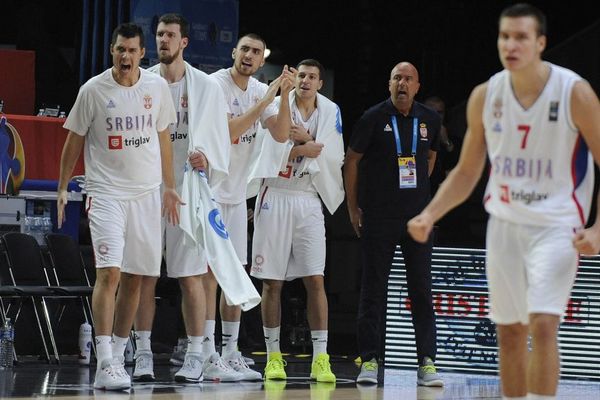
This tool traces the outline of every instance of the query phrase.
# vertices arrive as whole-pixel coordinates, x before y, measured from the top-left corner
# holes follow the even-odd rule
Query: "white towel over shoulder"
[[[319,114],[315,141],[324,145],[322,152],[317,158],[305,158],[305,161],[298,172],[309,171],[312,182],[329,212],[333,214],[342,202],[345,194],[343,187],[342,173],[341,169],[344,158],[344,149],[341,114],[338,105],[317,92],[317,107]],[[257,135],[258,142],[256,147],[260,152],[255,155],[248,182],[248,188],[247,193],[248,197],[254,197],[258,192],[261,179],[277,177],[280,171],[285,170],[293,144],[291,140],[281,143],[274,140],[267,129],[259,128]],[[290,94],[290,105],[295,94],[293,90]],[[280,101],[277,97],[275,101]]]

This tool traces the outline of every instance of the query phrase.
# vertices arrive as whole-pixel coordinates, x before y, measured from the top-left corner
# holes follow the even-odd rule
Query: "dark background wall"
[[[414,0],[394,1],[372,0],[306,0],[301,2],[280,0],[241,0],[239,6],[240,33],[256,32],[265,38],[272,52],[269,63],[293,65],[305,58],[317,58],[335,75],[334,100],[340,105],[344,121],[344,135],[347,142],[355,122],[365,109],[388,96],[387,82],[391,68],[399,61],[407,60],[416,65],[420,72],[421,88],[418,101],[435,93],[446,101],[455,135],[461,136],[464,126],[464,105],[472,88],[500,69],[496,48],[497,22],[500,11],[515,1],[499,0]],[[4,0],[2,4],[3,19],[0,25],[0,44],[36,52],[36,109],[43,104],[60,104],[68,110],[74,101],[79,85],[79,55],[82,21],[82,1]],[[595,2],[587,0],[547,1],[531,1],[548,15],[548,46],[545,58],[580,72],[600,93],[600,15]],[[328,246],[326,281],[330,301],[332,342],[341,351],[352,349],[360,266],[359,246],[348,224],[346,208],[343,204],[334,216],[327,216]],[[442,220],[438,243],[481,247],[483,243],[486,217],[481,206],[482,181],[469,201]],[[292,286],[286,294],[289,304],[301,306],[303,290]],[[154,46],[153,38],[148,38],[147,45]],[[291,332],[290,336],[304,334]]]

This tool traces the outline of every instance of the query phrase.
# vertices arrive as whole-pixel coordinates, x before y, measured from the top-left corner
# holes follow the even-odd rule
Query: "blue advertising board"
[[[146,56],[141,65],[145,67],[159,63],[154,39],[159,16],[166,13],[180,13],[190,22],[190,31],[189,44],[185,51],[184,57],[189,63],[207,73],[213,72],[221,68],[230,66],[232,62],[231,53],[236,44],[238,33],[239,11],[239,0],[172,0],[168,1],[152,0],[131,0],[131,21],[136,23],[142,27],[146,40]]]

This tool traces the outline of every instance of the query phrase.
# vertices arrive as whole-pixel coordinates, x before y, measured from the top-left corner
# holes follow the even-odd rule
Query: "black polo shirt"
[[[359,203],[366,216],[398,218],[409,218],[419,213],[426,206],[430,199],[430,188],[427,159],[429,150],[439,151],[439,135],[441,124],[441,119],[438,113],[418,102],[414,102],[409,114],[405,117],[396,109],[390,99],[369,108],[355,125],[349,146],[353,151],[364,154],[360,164]],[[411,156],[414,118],[417,118],[417,147],[416,151],[417,187],[409,189],[400,189],[396,142],[393,130],[392,115],[396,115],[403,156],[407,157]]]

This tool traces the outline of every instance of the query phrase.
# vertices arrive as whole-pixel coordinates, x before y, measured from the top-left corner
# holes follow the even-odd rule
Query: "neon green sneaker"
[[[287,376],[284,368],[287,364],[283,358],[281,352],[274,352],[269,354],[268,360],[264,372],[264,379],[268,380],[272,379],[277,380],[286,380]]]
[[[325,353],[319,353],[314,359],[312,363],[311,370],[310,378],[314,379],[318,382],[327,382],[331,383],[336,382],[336,376],[332,373],[330,364],[329,359],[329,355]]]

